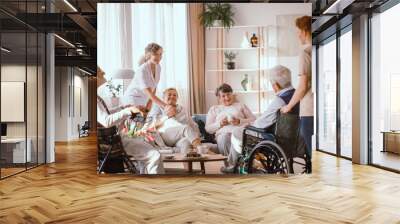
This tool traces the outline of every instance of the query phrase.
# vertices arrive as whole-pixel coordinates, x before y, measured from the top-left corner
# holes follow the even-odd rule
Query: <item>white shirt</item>
[[[240,123],[239,126],[245,126],[253,122],[256,118],[249,108],[244,104],[236,102],[229,106],[219,105],[212,106],[209,110],[207,116],[205,128],[207,132],[212,134],[214,133],[217,135],[225,133],[232,133],[236,126],[230,125],[230,124],[223,127],[220,126],[220,122],[225,118],[234,117],[240,119]]]
[[[173,126],[188,125],[192,127],[197,130],[198,128],[196,124],[189,115],[184,107],[177,105],[176,109],[177,111],[176,115],[172,118],[171,118],[167,120],[172,120],[164,124],[164,126],[169,127]],[[165,113],[158,105],[154,104],[151,110],[148,115],[148,117],[150,117],[153,119],[162,120],[166,120],[167,115]]]
[[[129,108],[122,109],[118,111],[109,111],[107,107],[104,102],[101,99],[97,98],[97,122],[99,123],[103,126],[107,128],[115,125],[116,126],[120,126],[117,128],[121,128],[120,125],[122,125],[123,121],[124,121],[132,115],[130,110],[129,109]]]
[[[148,61],[141,65],[136,72],[134,77],[123,96],[122,101],[124,104],[128,105],[130,104],[144,106],[146,105],[149,99],[147,95],[143,90],[150,87],[152,90],[156,89],[158,84],[160,80],[161,67],[158,63],[156,66],[155,73],[154,77],[151,68],[151,62]]]
[[[284,89],[283,89],[276,93],[276,95],[269,105],[265,111],[260,117],[256,119],[252,125],[253,126],[257,128],[267,128],[272,125],[276,122],[277,113],[282,107],[286,105],[286,103],[278,96],[280,96],[286,92],[293,89],[293,87],[289,87]]]

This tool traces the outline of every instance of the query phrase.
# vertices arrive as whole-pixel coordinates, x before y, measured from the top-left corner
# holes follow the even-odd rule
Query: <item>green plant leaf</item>
[[[199,17],[201,23],[204,27],[208,28],[212,26],[215,20],[221,20],[222,22],[223,27],[230,29],[234,24],[234,19],[233,21],[234,13],[231,5],[227,3],[207,3],[204,11]]]

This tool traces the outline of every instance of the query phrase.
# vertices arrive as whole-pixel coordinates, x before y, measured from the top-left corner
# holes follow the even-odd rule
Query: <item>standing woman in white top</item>
[[[156,96],[156,92],[157,86],[160,80],[161,69],[160,62],[162,58],[163,50],[161,46],[156,43],[151,43],[146,46],[144,55],[140,62],[139,61],[140,66],[136,72],[134,77],[127,89],[124,95],[123,100],[124,104],[131,104],[141,106],[145,106],[148,112],[151,108],[153,102],[161,108],[166,111],[169,116],[174,116],[176,112],[174,108],[168,105]]]
[[[311,75],[311,59],[312,47],[311,42],[312,38],[311,31],[311,16],[304,16],[296,19],[296,25],[298,33],[298,37],[302,45],[302,48],[299,57],[299,83],[293,96],[291,100],[288,105],[284,106],[281,110],[281,112],[285,113],[289,112],[300,100],[300,133],[306,144],[308,157],[311,158],[312,152],[313,119],[314,112],[313,101],[313,95],[311,85],[312,78]]]

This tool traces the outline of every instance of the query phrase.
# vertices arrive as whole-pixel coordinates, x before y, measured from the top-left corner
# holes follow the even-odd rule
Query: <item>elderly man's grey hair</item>
[[[287,67],[280,65],[276,65],[278,66],[275,66],[269,70],[269,79],[272,84],[278,83],[277,84],[282,88],[286,88],[291,86],[291,72]]]

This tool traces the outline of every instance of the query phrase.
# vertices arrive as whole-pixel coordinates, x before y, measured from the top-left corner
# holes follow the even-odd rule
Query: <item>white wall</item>
[[[77,69],[69,67],[56,67],[55,96],[55,141],[67,141],[77,139],[79,134],[78,131],[78,124],[83,125],[88,119],[88,78]]]
[[[45,135],[44,126],[45,123],[43,109],[44,111],[44,94],[45,90],[43,88],[44,83],[42,69],[41,67],[31,66],[27,66],[19,64],[4,64],[1,68],[1,81],[11,81],[24,82],[26,85],[26,108],[22,108],[22,110],[26,110],[27,119],[23,122],[7,122],[7,138],[25,138],[25,134],[30,141],[32,161],[36,163],[37,153],[39,153],[39,163],[44,163],[44,133]],[[8,108],[1,108],[2,111],[8,113],[14,113]],[[27,82],[25,79],[27,76]],[[6,95],[1,97],[7,97]]]
[[[1,70],[1,81],[13,81],[26,82],[25,77],[26,73],[26,69],[30,70],[33,68],[31,67],[26,68],[25,65],[12,64],[9,65],[2,65]],[[7,123],[7,137],[25,137],[25,122],[9,122],[11,123]],[[1,108],[1,110],[7,110],[7,108]]]
[[[231,3],[235,10],[235,20],[237,21],[236,25],[252,24],[255,25],[273,25],[277,24],[277,16],[282,15],[293,15],[297,14],[302,15],[311,15],[311,3],[287,3],[289,4],[281,3]]]

